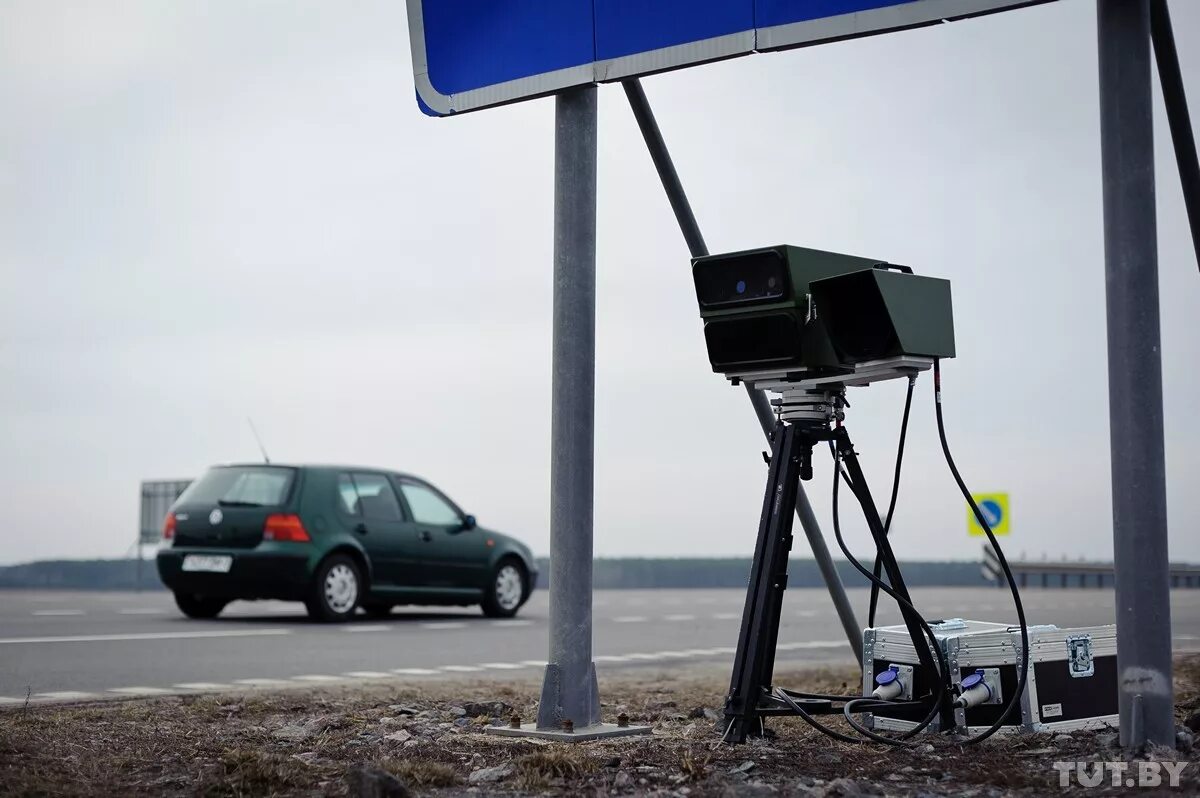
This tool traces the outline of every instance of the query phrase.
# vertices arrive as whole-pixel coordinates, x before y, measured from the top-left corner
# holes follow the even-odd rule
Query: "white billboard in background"
[[[161,539],[164,521],[169,508],[190,484],[192,480],[150,480],[141,482],[139,529],[139,544],[157,544]]]

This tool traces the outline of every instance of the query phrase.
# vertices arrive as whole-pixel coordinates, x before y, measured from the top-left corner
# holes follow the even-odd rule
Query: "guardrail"
[[[1047,587],[1089,587],[1098,588],[1113,587],[1114,567],[1112,562],[1064,561],[1010,561],[1008,565],[1020,587],[1034,586]],[[1200,565],[1184,564],[1171,564],[1169,572],[1170,588],[1200,588]],[[991,545],[984,545],[981,572],[984,579],[1002,587],[1007,583]]]

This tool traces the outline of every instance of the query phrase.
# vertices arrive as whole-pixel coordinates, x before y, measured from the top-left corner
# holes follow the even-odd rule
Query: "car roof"
[[[342,471],[359,471],[388,473],[399,477],[410,478],[422,482],[428,481],[419,476],[384,467],[340,464],[288,463],[272,462],[268,463],[260,462],[235,462],[221,464],[214,466],[223,468],[236,467],[270,467],[289,468],[303,470]]]

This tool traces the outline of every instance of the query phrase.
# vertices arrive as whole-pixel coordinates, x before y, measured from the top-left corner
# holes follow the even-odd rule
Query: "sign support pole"
[[[1125,747],[1141,747],[1148,743],[1174,746],[1173,698],[1164,446],[1150,52],[1150,5],[1148,0],[1097,0],[1099,81],[1108,349],[1108,367],[1116,612],[1118,631],[1120,742]]]
[[[692,257],[707,256],[709,252],[640,80],[634,78],[621,82]],[[828,590],[855,658],[860,658],[863,649],[862,633],[803,486],[798,484],[796,514],[804,530],[814,557]],[[746,391],[763,432],[769,441],[776,422],[765,393],[745,384]]]
[[[550,648],[537,724],[539,729],[559,729],[566,718],[579,728],[600,722],[600,706],[592,652],[592,586],[594,462],[595,288],[597,135],[597,88],[589,86],[562,92],[556,96],[555,141],[551,475]]]

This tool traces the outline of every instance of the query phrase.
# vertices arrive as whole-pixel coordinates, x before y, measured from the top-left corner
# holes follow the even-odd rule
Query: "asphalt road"
[[[518,676],[537,679],[547,651],[547,593],[537,593],[513,621],[488,620],[475,609],[398,610],[386,621],[362,619],[338,626],[309,623],[301,605],[281,602],[237,602],[214,621],[187,620],[178,613],[168,593],[0,591],[0,706],[97,698],[280,687],[379,679],[408,680]],[[609,669],[653,666],[662,669],[696,662],[729,667],[736,644],[744,592],[735,590],[598,591],[594,601],[596,663],[602,674]],[[854,662],[826,592],[816,589],[788,590],[778,654],[779,662]],[[1113,623],[1113,593],[1106,589],[1028,589],[1023,592],[1029,622],[1077,626]],[[1012,622],[1013,616],[1007,591],[955,588],[914,590],[915,604],[928,616]],[[1200,651],[1200,589],[1173,591],[1172,612],[1176,651]],[[865,617],[866,591],[850,591],[855,608]],[[880,623],[898,623],[899,615],[887,606]]]

